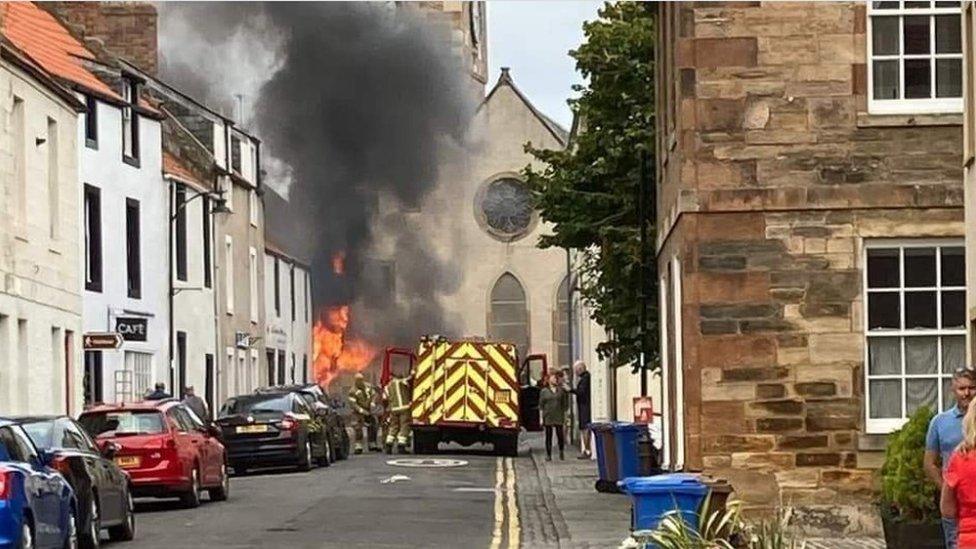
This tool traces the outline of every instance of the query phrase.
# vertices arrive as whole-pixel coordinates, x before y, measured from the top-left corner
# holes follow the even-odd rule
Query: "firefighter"
[[[398,453],[405,454],[410,432],[410,423],[411,417],[410,376],[402,377],[394,374],[385,388],[383,394],[386,405],[388,424],[388,429],[385,441],[385,448],[387,453],[392,453],[393,445],[396,444]]]
[[[374,425],[374,419],[372,413],[372,409],[375,398],[375,393],[371,385],[366,382],[362,373],[356,373],[354,385],[348,397],[353,414],[353,423],[355,443],[354,452],[360,455],[363,451],[363,429]],[[374,450],[374,442],[371,438],[368,442],[369,451]]]

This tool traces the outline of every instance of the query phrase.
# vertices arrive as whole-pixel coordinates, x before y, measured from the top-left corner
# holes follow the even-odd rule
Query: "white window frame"
[[[249,219],[251,226],[256,227],[258,226],[259,217],[258,202],[258,196],[255,189],[248,189],[249,199]]]
[[[233,254],[233,238],[229,235],[225,235],[224,256],[225,290],[225,299],[226,311],[228,315],[234,315],[234,277]]]
[[[869,291],[880,293],[898,293],[901,297],[900,309],[901,325],[904,326],[905,305],[904,300],[904,250],[914,248],[927,248],[936,247],[936,287],[911,287],[909,291],[923,291],[928,290],[937,292],[936,309],[936,326],[941,326],[942,316],[941,291],[966,291],[965,286],[941,286],[941,254],[937,249],[943,247],[965,247],[964,240],[960,238],[945,238],[943,239],[874,239],[865,241],[861,255],[862,265],[862,328],[864,336],[863,354],[864,404],[865,431],[870,434],[887,434],[900,428],[907,421],[907,417],[897,418],[870,418],[870,380],[895,379],[901,380],[938,378],[937,391],[937,403],[941,409],[943,398],[943,381],[953,375],[942,371],[942,347],[940,338],[937,355],[939,363],[935,374],[905,374],[906,355],[904,341],[906,337],[923,337],[966,336],[967,332],[965,326],[960,329],[904,329],[869,332],[868,287],[868,251],[874,249],[888,249],[897,248],[901,250],[899,263],[900,281],[898,287],[873,289]],[[902,341],[901,364],[902,374],[893,375],[870,375],[869,339],[875,337],[897,337]],[[906,383],[902,383],[901,403],[903,416],[907,406]]]
[[[935,98],[936,82],[936,59],[962,58],[964,54],[935,54],[935,15],[961,15],[960,7],[942,8],[931,7],[926,9],[917,8],[905,9],[901,3],[898,9],[880,9],[874,7],[874,2],[868,0],[868,9],[866,43],[867,51],[867,85],[868,111],[872,114],[922,114],[963,113],[963,97],[951,98]],[[921,99],[888,99],[880,100],[874,99],[873,72],[873,17],[878,16],[898,16],[900,22],[905,15],[927,15],[930,19],[930,52],[926,54],[904,54],[904,37],[903,26],[899,24],[899,53],[895,55],[884,55],[879,58],[899,60],[899,95],[904,96],[904,59],[931,59],[931,69],[930,86],[931,98]],[[964,79],[965,65],[960,76]]]
[[[257,252],[254,247],[249,247],[249,299],[250,321],[257,324],[259,315],[258,306],[258,298],[257,300],[258,291]]]
[[[683,301],[682,288],[682,272],[680,259],[676,255],[672,260],[672,290],[675,343],[674,353],[675,387],[676,441],[676,459],[675,470],[683,470],[685,462],[685,439],[684,416],[685,412],[684,391],[683,357],[682,306]]]

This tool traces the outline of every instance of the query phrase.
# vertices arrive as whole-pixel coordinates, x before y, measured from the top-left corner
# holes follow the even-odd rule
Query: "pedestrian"
[[[547,386],[540,391],[539,406],[542,417],[542,421],[545,431],[545,437],[547,461],[552,461],[552,439],[553,433],[557,435],[560,461],[564,459],[565,434],[564,430],[566,413],[569,405],[569,394],[561,384],[559,374],[553,373],[549,377]]]
[[[944,480],[941,492],[940,507],[943,519],[956,521],[956,527],[958,548],[976,548],[976,406],[969,406],[962,420],[962,442],[951,455],[943,476]]]
[[[950,456],[963,440],[962,420],[976,392],[976,372],[970,369],[961,369],[953,372],[952,387],[956,401],[956,405],[936,415],[930,422],[926,438],[926,447],[923,460],[923,466],[929,478],[942,489],[944,481],[944,473],[948,465]],[[957,520],[951,516],[942,519],[946,549],[957,549]]]
[[[196,395],[193,385],[189,385],[184,388],[185,395],[182,402],[200,419],[205,422],[210,419],[207,403],[200,397]]]
[[[577,386],[570,391],[576,396],[577,414],[582,447],[582,451],[578,459],[591,459],[590,436],[589,428],[591,421],[590,394],[590,375],[584,362],[580,360],[574,364],[574,371],[577,377]]]
[[[160,400],[167,399],[172,397],[165,389],[165,384],[161,382],[157,382],[154,387],[154,389],[152,392],[145,396],[145,400]]]

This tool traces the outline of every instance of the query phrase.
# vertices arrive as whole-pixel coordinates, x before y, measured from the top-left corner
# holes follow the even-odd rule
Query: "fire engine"
[[[411,381],[411,422],[414,452],[420,454],[436,454],[439,442],[453,442],[466,446],[479,442],[492,444],[496,454],[516,456],[520,428],[532,431],[541,430],[538,407],[540,388],[548,370],[546,356],[539,354],[529,355],[519,368],[516,346],[510,343],[486,341],[480,338],[449,339],[441,336],[426,336],[421,339],[416,353],[403,348],[387,348],[380,380],[384,388],[391,378],[395,369],[399,377],[409,374]]]

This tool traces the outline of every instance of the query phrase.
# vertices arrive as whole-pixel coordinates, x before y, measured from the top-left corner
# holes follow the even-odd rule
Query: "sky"
[[[602,2],[587,0],[493,0],[487,2],[489,87],[494,84],[502,66],[510,67],[512,77],[519,88],[539,110],[569,129],[572,121],[572,114],[565,101],[573,94],[570,86],[583,80],[575,70],[574,62],[567,52],[580,44],[583,39],[582,25],[584,21],[595,19]]]

